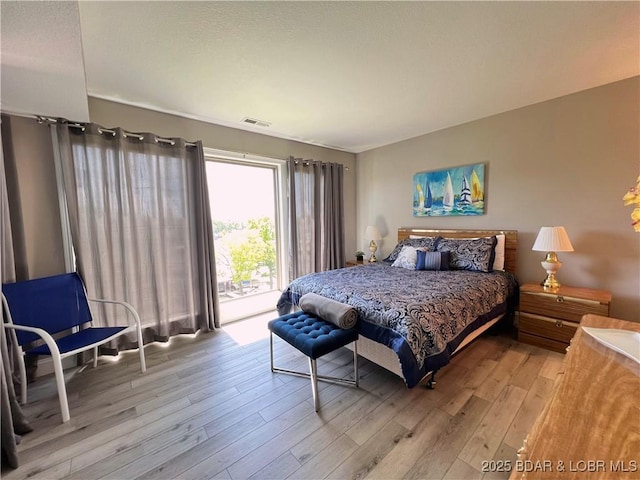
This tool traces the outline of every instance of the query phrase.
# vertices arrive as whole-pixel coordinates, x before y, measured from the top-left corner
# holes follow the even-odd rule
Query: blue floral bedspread
[[[280,315],[290,312],[303,294],[312,292],[353,306],[358,311],[360,333],[364,336],[392,348],[398,356],[403,374],[408,387],[414,387],[426,373],[437,369],[449,362],[451,354],[468,334],[499,314],[505,313],[517,294],[517,282],[514,275],[500,271],[489,273],[459,270],[439,271],[418,271],[395,267],[383,262],[310,274],[297,278],[283,292],[276,306]]]

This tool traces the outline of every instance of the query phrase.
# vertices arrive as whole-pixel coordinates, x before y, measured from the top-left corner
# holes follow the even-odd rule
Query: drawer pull
[[[556,320],[555,324],[557,328],[558,327],[563,327],[563,321],[561,320]]]
[[[564,302],[564,298],[562,296],[558,296],[556,300],[558,303],[562,303]]]

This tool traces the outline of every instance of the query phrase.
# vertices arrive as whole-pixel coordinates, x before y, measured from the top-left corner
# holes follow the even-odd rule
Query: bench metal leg
[[[319,409],[318,387],[317,380],[318,382],[317,369],[317,360],[309,358],[310,374],[314,405],[314,409],[317,413]]]
[[[354,353],[354,372],[355,386],[359,388],[359,378],[358,361],[357,344],[357,340],[353,342],[354,346],[353,355]]]
[[[270,332],[270,367],[272,374],[274,371],[273,352],[273,334],[274,333]]]
[[[309,361],[309,373],[301,372],[279,368],[274,366],[273,349],[273,332],[270,332],[270,366],[271,372],[280,373],[306,378],[310,378],[311,381],[315,412],[319,412],[318,380],[333,383],[359,387],[359,378],[357,352],[357,342],[354,342],[354,380],[349,379],[318,375],[317,370],[317,360],[307,357]]]

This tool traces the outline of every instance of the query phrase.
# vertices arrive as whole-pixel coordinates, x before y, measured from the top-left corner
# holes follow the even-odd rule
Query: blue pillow
[[[417,259],[416,270],[449,270],[450,251],[436,252],[429,252],[418,250],[417,253]]]

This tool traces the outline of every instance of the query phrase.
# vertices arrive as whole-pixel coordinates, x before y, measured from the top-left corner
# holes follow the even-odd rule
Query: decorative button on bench
[[[319,411],[319,405],[317,381],[322,380],[335,383],[358,386],[357,340],[359,335],[356,329],[343,329],[311,313],[300,311],[282,316],[270,321],[268,325],[270,332],[270,359],[271,371],[303,377],[311,379],[315,411]],[[331,352],[354,341],[354,380],[317,375],[317,359]],[[274,334],[293,346],[309,358],[310,374],[273,367],[273,338]]]

